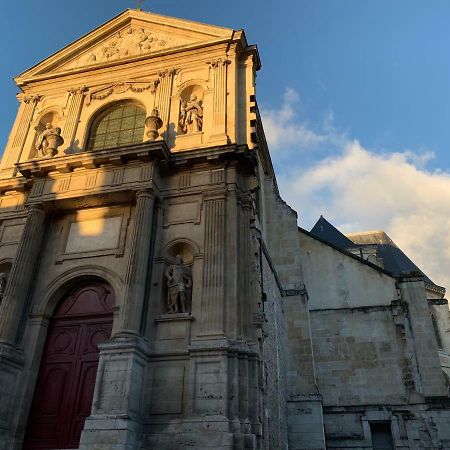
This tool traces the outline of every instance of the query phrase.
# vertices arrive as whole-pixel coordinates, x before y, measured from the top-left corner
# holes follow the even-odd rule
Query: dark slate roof
[[[325,242],[342,249],[347,249],[355,246],[353,242],[349,239],[329,222],[321,215],[319,219],[311,230],[310,233],[314,236]]]
[[[310,232],[298,226],[298,231],[303,234],[304,234],[313,239],[324,244],[349,257],[359,261],[363,264],[367,265],[374,269],[391,277],[394,277],[394,275],[383,268],[367,260],[363,259],[358,255],[352,252],[346,250],[340,247],[334,245],[328,242],[323,240]]]
[[[392,240],[384,231],[367,231],[369,232],[353,233],[347,234],[347,237],[353,241],[357,246],[376,245],[378,257],[382,259],[383,265],[385,269],[397,276],[413,272],[421,273],[427,283],[434,284],[431,279],[426,276],[414,263]]]
[[[394,276],[399,276],[414,273],[421,274],[424,278],[424,282],[435,287],[440,290],[444,289],[437,285],[421,270],[408,257],[392,240],[384,231],[370,231],[364,232],[343,234],[322,216],[319,219],[311,230],[309,234],[323,242],[343,251],[355,254],[355,249],[362,248],[366,246],[376,247],[377,256],[382,262],[384,270]]]

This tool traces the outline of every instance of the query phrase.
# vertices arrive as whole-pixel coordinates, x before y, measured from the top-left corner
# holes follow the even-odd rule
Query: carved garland
[[[122,82],[102,88],[96,91],[92,92],[87,95],[86,105],[89,106],[93,100],[102,100],[114,93],[117,94],[121,94],[129,90],[135,93],[139,93],[149,89],[153,95],[156,91],[157,87],[159,83],[159,78],[150,82]]]

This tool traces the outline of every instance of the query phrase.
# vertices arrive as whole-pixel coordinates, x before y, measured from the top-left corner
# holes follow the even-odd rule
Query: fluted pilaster
[[[10,344],[14,344],[16,339],[17,330],[25,307],[30,287],[32,282],[44,232],[45,214],[44,208],[40,205],[31,205],[28,210],[27,218],[23,233],[16,256],[9,275],[2,302],[0,306],[0,341]]]
[[[72,89],[70,91],[69,105],[66,120],[62,134],[64,141],[67,145],[67,149],[69,149],[73,146],[74,138],[76,133],[83,104],[85,95],[87,91],[87,87],[80,87],[82,88]]]
[[[146,281],[149,273],[149,256],[151,244],[154,202],[155,197],[152,189],[141,189],[136,194],[136,204],[130,251],[130,255],[126,277],[126,282],[127,288],[122,308],[120,333],[125,333],[140,334],[141,320],[145,296]]]
[[[176,69],[171,69],[169,70],[161,71],[159,74],[159,82],[156,105],[158,109],[159,115],[163,123],[162,128],[162,132],[167,131],[169,123],[169,115],[173,83],[174,76],[176,73]]]
[[[224,328],[225,286],[225,194],[219,194],[216,196],[209,197],[204,200],[205,222],[204,253],[203,285],[202,294],[202,334],[224,334]]]
[[[252,305],[253,296],[249,295],[249,287],[251,282],[249,273],[250,267],[251,240],[250,229],[250,222],[252,215],[252,201],[249,195],[243,195],[241,199],[240,221],[239,232],[239,246],[240,254],[238,261],[240,280],[239,284],[240,288],[238,293],[239,319],[240,326],[239,333],[247,338],[251,337],[253,328],[253,320],[255,312],[254,304]]]
[[[212,74],[214,94],[213,95],[213,115],[212,138],[217,138],[219,139],[226,138],[226,108],[227,86],[227,68],[230,63],[228,59],[219,59],[210,62]]]
[[[21,99],[22,102],[19,122],[10,148],[2,165],[4,167],[13,167],[15,163],[19,161],[25,144],[36,107],[36,106],[40,99],[40,96],[22,96]]]

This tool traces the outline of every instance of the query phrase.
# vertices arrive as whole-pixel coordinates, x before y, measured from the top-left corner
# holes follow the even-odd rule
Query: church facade
[[[341,246],[297,227],[297,214],[280,197],[255,96],[255,75],[261,65],[256,46],[248,44],[244,32],[128,9],[17,77],[19,109],[0,166],[0,449],[140,450],[423,449],[450,448],[450,409],[448,375],[450,322],[444,289],[429,283],[421,272],[394,273],[358,251],[363,241]]]

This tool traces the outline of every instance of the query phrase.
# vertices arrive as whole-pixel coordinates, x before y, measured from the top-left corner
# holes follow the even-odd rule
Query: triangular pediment
[[[47,75],[78,71],[99,66],[108,65],[116,61],[128,61],[137,58],[155,55],[170,51],[174,51],[225,39],[231,38],[234,30],[186,20],[163,16],[151,13],[129,9],[99,27],[21,74],[16,80],[19,84],[22,81]]]

